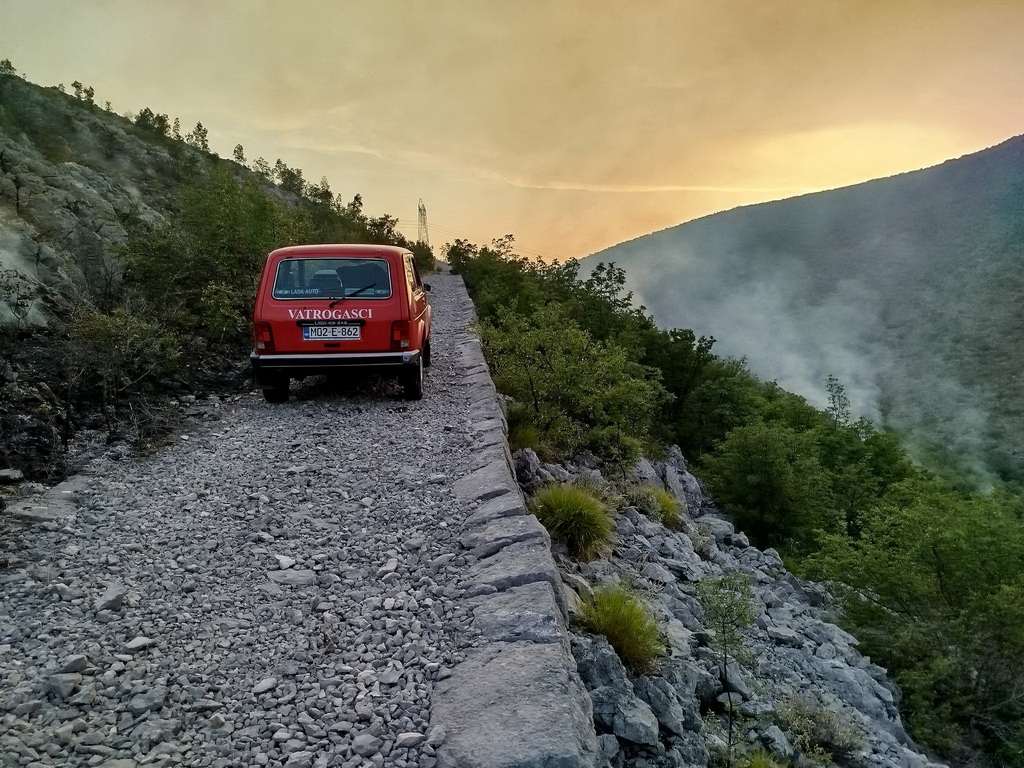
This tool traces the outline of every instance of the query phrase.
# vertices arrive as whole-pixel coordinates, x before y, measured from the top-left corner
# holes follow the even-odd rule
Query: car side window
[[[420,287],[416,278],[415,267],[411,257],[405,257],[404,260],[405,273],[409,295],[412,296],[416,291]]]

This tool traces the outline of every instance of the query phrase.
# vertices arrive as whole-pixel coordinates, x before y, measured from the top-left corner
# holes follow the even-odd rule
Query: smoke
[[[745,261],[735,257],[701,261],[690,248],[683,248],[667,261],[665,270],[652,269],[630,262],[626,275],[638,301],[649,308],[660,326],[690,328],[700,335],[715,336],[718,355],[745,359],[751,371],[761,379],[777,382],[783,388],[803,395],[818,408],[827,405],[825,377],[835,374],[843,384],[855,414],[878,421],[880,414],[880,376],[891,364],[889,353],[879,345],[881,308],[880,298],[858,279],[844,279],[818,293],[813,289],[814,279],[806,266],[793,259],[774,264],[770,271],[754,273]],[[810,294],[812,301],[801,300]]]
[[[1001,474],[1015,475],[1020,435],[1005,423],[1004,393],[972,373],[969,349],[979,346],[974,333],[991,342],[991,331],[965,328],[964,318],[986,309],[986,303],[967,304],[987,294],[970,290],[971,268],[955,248],[939,249],[933,241],[949,238],[934,227],[899,232],[892,221],[876,213],[895,206],[899,193],[871,195],[874,210],[855,212],[848,197],[833,193],[720,214],[616,246],[584,262],[584,270],[598,262],[615,262],[626,270],[627,287],[663,328],[679,327],[716,338],[715,353],[744,360],[756,376],[802,396],[819,409],[827,406],[826,376],[837,376],[850,399],[853,415],[902,432],[915,459],[967,476],[958,479],[977,488],[991,487],[997,465]],[[948,455],[957,456],[957,467],[950,465]]]

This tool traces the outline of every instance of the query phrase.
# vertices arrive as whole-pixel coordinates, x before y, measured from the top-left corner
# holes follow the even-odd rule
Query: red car
[[[423,368],[430,365],[431,308],[426,297],[430,287],[422,282],[412,253],[401,247],[373,245],[322,245],[289,246],[269,253],[257,293],[253,317],[254,351],[250,354],[255,381],[269,403],[287,402],[290,379],[310,375],[335,373],[345,369],[369,369],[398,376],[406,399],[419,400],[423,393]]]

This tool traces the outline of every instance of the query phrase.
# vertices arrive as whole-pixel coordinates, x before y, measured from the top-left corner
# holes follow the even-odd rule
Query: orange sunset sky
[[[82,81],[120,113],[148,107],[181,119],[184,132],[202,120],[214,150],[225,157],[241,142],[248,158],[282,159],[314,182],[324,176],[346,200],[361,192],[368,213],[397,215],[403,232],[415,239],[417,198],[426,202],[432,245],[463,237],[482,242],[513,232],[522,254],[578,258],[615,243],[720,210],[847,184],[931,165],[1024,133],[1024,0],[655,0],[611,1],[467,0],[1,0],[0,55],[39,85]]]

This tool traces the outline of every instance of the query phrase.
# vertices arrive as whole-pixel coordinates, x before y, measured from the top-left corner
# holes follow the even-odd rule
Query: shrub
[[[736,768],[786,768],[789,764],[787,761],[781,760],[762,748],[756,748],[738,757],[734,764]]]
[[[653,485],[643,484],[628,486],[624,493],[627,502],[649,517],[660,522],[668,528],[676,529],[680,526],[682,505],[671,493],[664,489]]]
[[[540,432],[535,424],[529,407],[524,404],[512,401],[506,409],[506,417],[508,428],[508,442],[512,451],[528,448],[536,451],[540,446]]]
[[[570,316],[566,307],[559,304],[549,304],[530,314],[502,306],[493,322],[482,321],[477,325],[497,389],[530,407],[533,421],[539,429],[544,442],[563,455],[571,455],[585,448],[592,450],[606,462],[628,464],[634,461],[664,393],[654,370],[636,363],[625,348],[611,342],[597,341]]]
[[[653,671],[658,657],[663,652],[663,645],[652,612],[630,592],[621,586],[613,586],[596,590],[593,600],[584,604],[581,619],[587,630],[605,637],[614,649],[625,666],[634,674],[645,674]]]
[[[817,702],[811,702],[791,693],[778,709],[777,713],[781,726],[789,732],[795,746],[812,760],[824,765],[851,765],[855,756],[864,746],[863,738],[850,721],[843,717],[840,713]]]
[[[565,544],[570,556],[583,560],[591,560],[610,546],[614,529],[612,517],[606,506],[592,494],[581,487],[569,484],[552,484],[540,489],[534,496],[530,503],[531,510],[556,540]]]
[[[703,559],[709,559],[713,548],[714,538],[712,531],[706,524],[700,523],[697,526],[696,531],[689,534],[695,553]]]
[[[667,527],[671,529],[676,529],[680,526],[681,520],[682,505],[678,499],[666,489],[654,487],[653,492],[660,514],[660,521]]]

